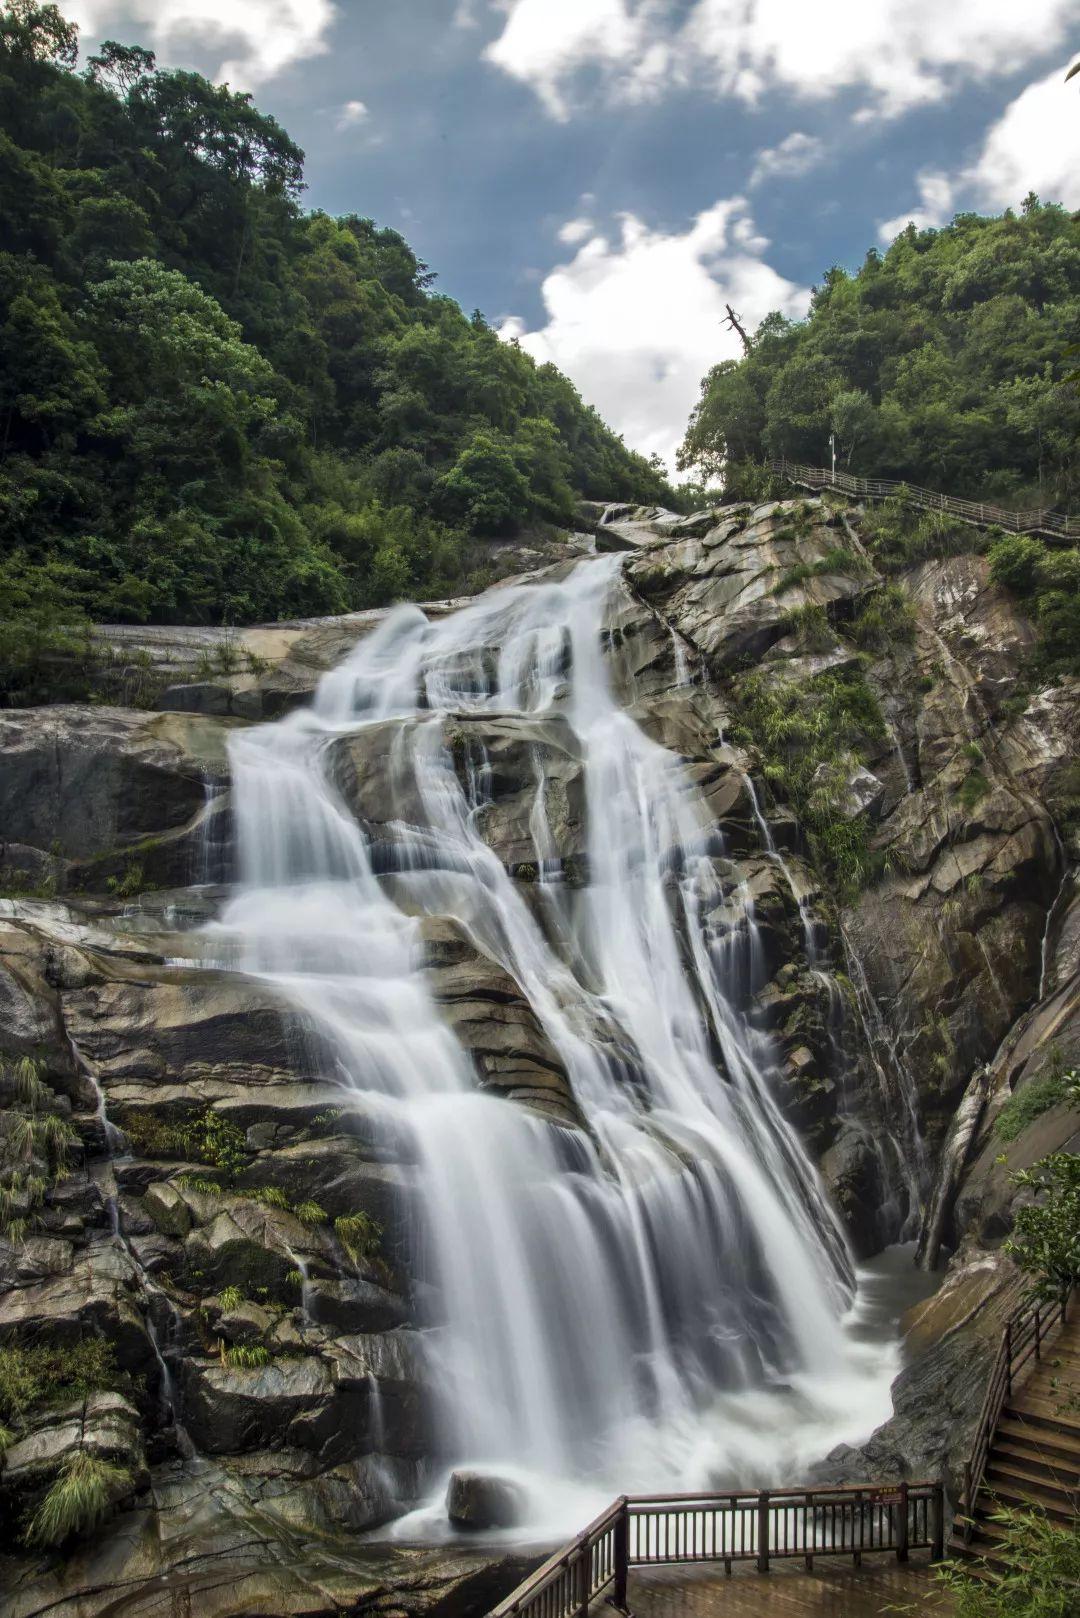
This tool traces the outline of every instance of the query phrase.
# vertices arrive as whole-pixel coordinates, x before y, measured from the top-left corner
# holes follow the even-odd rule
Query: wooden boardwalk
[[[749,1566],[738,1567],[730,1577],[714,1569],[676,1567],[630,1572],[628,1603],[635,1618],[812,1618],[875,1618],[881,1614],[911,1612],[914,1618],[949,1618],[954,1606],[940,1589],[926,1560],[914,1558],[902,1566],[890,1558],[866,1559],[861,1568],[854,1568],[844,1559],[820,1559],[813,1572],[806,1572],[800,1563],[776,1563],[770,1573],[762,1576]],[[593,1612],[610,1614],[612,1609],[597,1606]]]

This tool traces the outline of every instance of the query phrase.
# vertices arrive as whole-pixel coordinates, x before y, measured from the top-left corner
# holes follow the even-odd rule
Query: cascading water
[[[855,1281],[840,1228],[773,1094],[774,1053],[746,1014],[761,954],[752,910],[679,759],[648,738],[615,698],[605,626],[624,589],[617,555],[583,561],[567,578],[496,590],[436,623],[414,608],[395,609],[320,686],[312,709],[231,738],[231,766],[243,881],[220,919],[247,970],[272,978],[312,1020],[345,1082],[394,1139],[410,1138],[419,1167],[425,1276],[436,1299],[436,1321],[424,1334],[446,1459],[542,1475],[547,1527],[578,1521],[586,1494],[766,1480],[866,1431],[886,1415],[895,1354],[859,1342]],[[569,1076],[581,1128],[480,1091],[469,1058],[439,1013],[417,959],[421,915],[450,916],[519,983]],[[529,823],[540,880],[532,906],[477,830],[491,788],[487,757],[472,739],[486,719],[530,734],[555,722],[585,772],[587,882],[571,894],[555,875],[559,862],[545,807],[543,750],[533,753],[538,792]],[[378,724],[391,738],[383,758],[403,820],[381,828],[374,846],[334,785],[327,757],[338,739]]]

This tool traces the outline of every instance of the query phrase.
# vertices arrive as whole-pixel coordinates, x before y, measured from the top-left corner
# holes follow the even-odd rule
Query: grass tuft
[[[130,1472],[84,1449],[79,1449],[69,1457],[32,1518],[25,1537],[28,1544],[45,1547],[60,1546],[73,1535],[85,1533],[102,1522],[115,1503],[134,1484]]]

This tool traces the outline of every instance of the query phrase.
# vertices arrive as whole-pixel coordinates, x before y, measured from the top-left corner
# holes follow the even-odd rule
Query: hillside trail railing
[[[1044,1347],[1068,1319],[1071,1292],[1067,1291],[1055,1300],[1028,1299],[1006,1321],[974,1435],[970,1457],[965,1465],[963,1489],[957,1512],[957,1526],[965,1543],[969,1543],[975,1526],[975,1509],[998,1422],[1020,1374],[1030,1361],[1040,1361]]]
[[[1009,531],[1038,534],[1051,538],[1080,538],[1080,517],[1067,517],[1049,510],[1014,511],[988,504],[963,500],[904,482],[866,479],[826,468],[815,468],[780,459],[769,461],[769,469],[789,482],[815,490],[833,489],[858,499],[883,499],[893,496],[901,496],[917,506],[947,513],[961,520],[983,526],[997,526]]]
[[[729,1575],[735,1563],[753,1563],[759,1573],[768,1574],[772,1560],[802,1558],[809,1569],[817,1557],[850,1555],[858,1566],[864,1554],[891,1552],[903,1563],[913,1549],[929,1549],[935,1562],[944,1555],[944,1497],[941,1483],[901,1483],[892,1487],[807,1488],[692,1495],[620,1497],[580,1535],[552,1556],[493,1610],[488,1618],[584,1618],[591,1603],[607,1591],[610,1604],[626,1613],[628,1574],[631,1569],[687,1564],[721,1564]]]

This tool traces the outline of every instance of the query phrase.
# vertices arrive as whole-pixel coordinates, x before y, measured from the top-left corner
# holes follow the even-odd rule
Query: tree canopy
[[[566,522],[576,496],[652,501],[670,494],[656,468],[624,446],[554,367],[540,364],[433,289],[433,276],[400,235],[356,214],[339,219],[301,209],[304,153],[249,97],[185,71],[158,69],[151,51],[107,40],[79,71],[77,30],[54,4],[0,0],[0,613],[137,621],[239,622],[375,605],[399,595],[436,595],[466,582],[477,536],[502,536],[534,521]]]
[[[1080,389],[1064,380],[1072,365],[1066,354],[1080,327],[1080,218],[1029,196],[1020,212],[989,218],[964,213],[942,230],[905,229],[884,254],[872,249],[854,275],[834,266],[813,293],[809,316],[798,324],[773,313],[762,322],[744,359],[720,363],[707,375],[681,451],[680,465],[726,481],[735,493],[749,463],[778,457],[827,466],[830,434],[835,434],[839,466],[859,474],[896,479],[1011,506],[1040,505],[1080,510]]]

